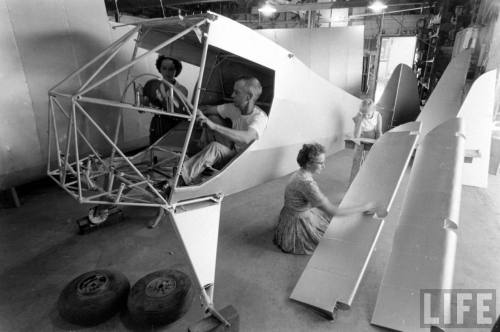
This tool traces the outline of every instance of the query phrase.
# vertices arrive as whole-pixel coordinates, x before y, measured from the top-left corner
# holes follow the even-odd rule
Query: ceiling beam
[[[213,3],[232,2],[236,2],[236,0],[196,0],[198,1],[190,0],[170,0],[165,2],[168,5],[178,6],[181,5],[191,5],[206,4]]]
[[[277,13],[286,12],[309,11],[313,11],[329,9],[341,8],[362,7],[366,7],[369,5],[369,1],[365,0],[342,1],[338,0],[340,1],[324,2],[311,3],[293,4],[280,4],[272,5],[276,10]],[[392,3],[387,3],[387,6],[401,6],[418,5],[422,5],[429,1],[421,1],[419,2],[413,2],[409,3],[405,2],[399,3],[394,2]],[[259,7],[252,7],[252,14],[258,14]]]
[[[162,0],[118,0],[117,3],[119,9],[128,9],[133,8],[137,9],[144,8],[154,8],[162,6]],[[189,5],[208,4],[213,3],[232,2],[236,2],[236,0],[200,0],[196,1],[192,0],[163,0],[163,6],[166,7]],[[116,1],[112,0],[106,0],[106,3],[110,6],[114,6]]]
[[[338,8],[353,7],[363,7],[367,6],[367,1],[366,0],[362,1],[338,1],[328,2],[314,3],[292,4],[282,4],[272,5],[272,7],[276,8],[276,13],[283,12],[310,11]],[[252,14],[258,14],[258,7],[252,7]]]

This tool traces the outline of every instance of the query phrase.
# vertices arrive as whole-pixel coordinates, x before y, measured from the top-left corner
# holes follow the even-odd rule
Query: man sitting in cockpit
[[[223,139],[216,140],[209,143],[199,152],[185,161],[182,167],[181,176],[185,185],[189,185],[197,181],[202,172],[208,167],[222,167],[236,155],[243,150],[251,143],[261,137],[267,125],[268,118],[265,112],[258,107],[256,103],[262,92],[262,87],[258,79],[253,77],[245,77],[237,80],[234,84],[232,96],[234,102],[215,106],[204,107],[197,115],[200,122],[203,126],[211,131]],[[225,126],[217,123],[208,118],[212,116],[220,116],[221,118],[231,120],[231,128]]]

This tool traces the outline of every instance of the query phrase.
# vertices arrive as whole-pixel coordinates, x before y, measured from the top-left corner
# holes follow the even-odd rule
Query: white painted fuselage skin
[[[295,158],[303,143],[316,142],[326,145],[329,155],[343,148],[343,139],[346,133],[352,131],[352,118],[358,110],[360,99],[337,87],[313,72],[290,52],[256,32],[240,24],[222,16],[216,15],[216,19],[210,23],[208,40],[211,45],[244,58],[273,70],[275,74],[274,97],[269,113],[268,125],[264,134],[245,151],[226,166],[221,173],[198,186],[182,187],[176,189],[172,197],[172,202],[218,193],[228,195],[287,174],[298,168]]]
[[[335,86],[312,71],[292,54],[264,36],[230,19],[211,13],[217,18],[210,23],[209,36],[209,45],[216,47],[273,70],[275,75],[273,99],[269,114],[269,119],[266,132],[243,153],[226,166],[221,173],[199,186],[179,188],[173,194],[174,201],[216,193],[231,194],[292,172],[298,167],[295,161],[296,155],[302,144],[315,141],[324,144],[330,154],[342,148],[344,133],[352,131],[352,117],[357,111],[360,100],[354,96]],[[42,48],[36,57],[23,58],[23,54],[31,51],[28,46],[29,36],[25,34],[15,34],[18,23],[13,16],[23,6],[16,4],[14,10],[1,12],[6,22],[14,22],[3,31],[24,48],[13,56],[18,68],[25,67],[25,76],[10,81],[11,85],[21,84],[18,92],[24,96],[5,109],[18,111],[0,124],[2,143],[0,147],[0,190],[38,179],[45,175],[47,162],[47,92],[68,74],[92,58],[89,52],[97,53],[116,37],[111,35],[106,17],[91,14],[102,9],[102,2],[92,1],[87,4],[84,10],[76,4],[68,10],[69,17],[77,12],[94,17],[92,26],[79,25],[73,19],[67,34],[80,36],[84,28],[89,29],[88,38],[99,40],[98,49],[83,50],[78,38],[50,40],[53,50]],[[150,117],[133,112],[123,111],[123,130],[118,139],[118,145],[125,151],[138,148],[147,142],[147,129]],[[95,120],[105,129],[113,130],[119,113],[105,107],[97,107],[90,111]],[[124,84],[117,79],[105,84],[99,92],[103,98],[118,100]],[[49,18],[50,24],[33,23],[48,37],[58,35],[63,26]],[[59,52],[59,48],[77,50],[77,59],[66,56],[66,61],[59,60],[61,55],[50,58],[50,51]],[[63,93],[74,94],[88,76],[83,76],[70,83]],[[56,122],[61,138],[64,142],[68,120],[58,115]],[[120,54],[115,66],[124,64],[132,51],[130,46],[124,57]],[[82,120],[80,130],[90,135],[95,132]],[[95,135],[92,139],[98,148],[105,148],[104,140]],[[36,65],[37,77],[29,70]],[[102,36],[96,37],[100,28]],[[48,17],[53,14],[43,13]]]

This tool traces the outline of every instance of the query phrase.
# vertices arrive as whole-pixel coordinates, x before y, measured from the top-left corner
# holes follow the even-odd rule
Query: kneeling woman
[[[297,159],[300,169],[293,174],[285,190],[285,202],[280,214],[278,225],[275,231],[274,241],[284,252],[296,254],[312,254],[333,216],[364,212],[371,213],[375,209],[375,205],[371,203],[360,206],[348,208],[339,208],[333,205],[321,191],[313,178],[313,174],[318,174],[325,168],[325,151],[324,146],[317,144],[304,144],[298,154]]]

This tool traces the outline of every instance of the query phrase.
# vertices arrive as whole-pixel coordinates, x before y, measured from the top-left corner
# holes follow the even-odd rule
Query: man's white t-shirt
[[[232,122],[232,129],[246,131],[250,128],[254,129],[257,133],[257,140],[261,137],[265,130],[267,125],[268,118],[265,112],[258,107],[259,106],[254,106],[254,109],[252,113],[247,115],[242,115],[240,110],[232,103],[217,106],[217,111],[222,118],[229,118]],[[239,152],[246,148],[248,145],[240,143],[235,143],[235,148],[237,152]]]

